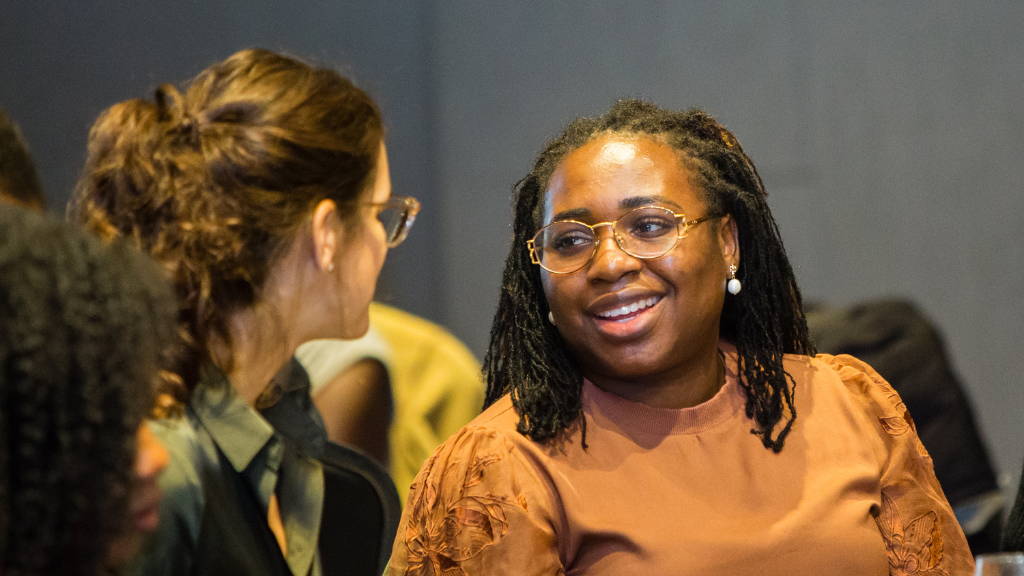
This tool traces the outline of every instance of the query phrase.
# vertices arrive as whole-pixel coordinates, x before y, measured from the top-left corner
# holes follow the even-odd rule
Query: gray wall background
[[[807,297],[842,303],[883,295],[915,299],[945,332],[954,361],[970,391],[997,463],[1014,487],[1024,453],[1024,387],[1017,381],[1024,370],[1022,281],[1024,234],[1024,4],[1014,0],[942,0],[914,3],[785,0],[771,3],[724,0],[708,3],[656,0],[608,2],[358,0],[353,2],[250,0],[99,2],[4,0],[0,7],[0,104],[20,123],[36,157],[54,209],[62,210],[83,160],[87,128],[102,109],[121,99],[149,96],[160,82],[183,82],[212,62],[246,46],[260,46],[299,55],[343,70],[378,98],[386,114],[395,193],[417,195],[425,206],[411,239],[388,257],[381,298],[446,325],[482,355],[510,236],[509,188],[526,172],[543,142],[574,116],[602,112],[619,96],[643,96],[669,107],[701,106],[713,112],[737,134],[765,177],[772,205]]]

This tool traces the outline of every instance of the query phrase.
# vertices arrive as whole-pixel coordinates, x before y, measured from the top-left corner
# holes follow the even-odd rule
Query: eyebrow
[[[684,210],[681,206],[667,197],[660,195],[651,195],[649,196],[636,196],[624,199],[619,204],[620,208],[627,209],[633,209],[647,206],[667,204],[678,209],[680,211]]]
[[[577,220],[591,215],[592,213],[589,208],[575,208],[560,212],[554,215],[552,222],[567,220]]]
[[[669,205],[675,208],[680,212],[684,211],[681,205],[662,195],[650,195],[648,196],[636,196],[623,199],[619,204],[620,208],[626,210],[655,205]],[[556,213],[551,222],[566,220],[579,220],[591,216],[593,212],[588,208],[575,208]]]

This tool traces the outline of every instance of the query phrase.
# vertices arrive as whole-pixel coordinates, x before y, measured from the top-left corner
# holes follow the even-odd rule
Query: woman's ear
[[[725,258],[727,262],[738,267],[740,259],[740,252],[738,227],[735,220],[731,214],[727,214],[721,218],[718,228],[718,238],[723,257]]]
[[[341,223],[338,214],[337,205],[333,200],[325,199],[319,203],[313,211],[311,227],[314,260],[318,268],[322,271],[333,271],[334,263],[340,240],[339,236]]]

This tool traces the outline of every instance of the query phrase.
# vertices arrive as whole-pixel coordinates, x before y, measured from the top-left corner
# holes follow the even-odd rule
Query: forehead
[[[543,199],[542,219],[544,224],[559,219],[575,219],[583,221],[611,221],[630,209],[646,205],[660,205],[692,217],[702,212],[703,204],[696,188],[691,182],[690,172],[684,165],[676,151],[667,145],[650,137],[613,134],[597,138],[569,154],[559,165],[553,173]]]

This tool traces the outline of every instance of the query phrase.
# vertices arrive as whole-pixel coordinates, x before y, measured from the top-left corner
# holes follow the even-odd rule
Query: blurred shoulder
[[[169,538],[172,533],[175,541],[197,541],[205,504],[203,485],[203,471],[207,457],[198,433],[187,417],[149,421],[149,426],[169,453],[169,463],[158,479],[162,493],[160,526],[157,532]]]
[[[400,348],[406,356],[415,351],[425,350],[435,354],[441,353],[454,370],[467,370],[478,377],[479,371],[479,363],[467,346],[444,327],[428,320],[397,308],[374,302],[370,308],[371,325],[396,349]]]
[[[160,480],[161,487],[168,496],[171,492],[187,491],[196,491],[200,493],[201,480],[204,457],[204,449],[197,430],[186,416],[149,421],[149,426],[170,455],[168,466],[161,475]]]

